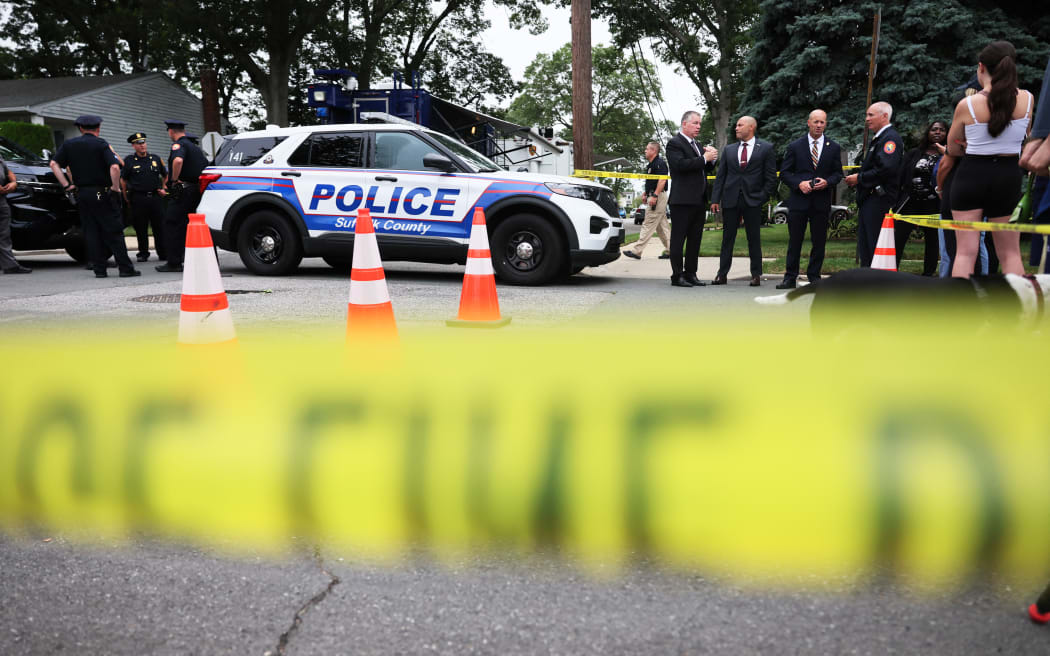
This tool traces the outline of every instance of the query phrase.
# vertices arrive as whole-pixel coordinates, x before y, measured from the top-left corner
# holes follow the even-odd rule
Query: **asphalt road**
[[[1050,628],[1031,625],[1023,612],[1045,581],[1017,587],[992,581],[924,596],[895,585],[844,587],[841,582],[807,580],[786,588],[722,581],[693,572],[673,572],[642,564],[597,576],[553,554],[525,556],[488,554],[458,563],[439,562],[426,554],[382,565],[323,548],[276,556],[222,554],[194,546],[137,539],[128,544],[86,543],[72,535],[0,535],[0,654],[385,654],[389,653],[490,654],[814,654],[1027,654],[1050,653]],[[514,320],[506,332],[551,325],[589,325],[623,334],[625,358],[635,345],[659,358],[651,341],[630,331],[632,319],[666,317],[695,326],[699,337],[714,339],[725,317],[743,317],[774,329],[808,322],[808,300],[773,308],[753,303],[754,296],[775,293],[773,279],[757,290],[746,285],[746,262],[739,258],[727,287],[673,288],[668,283],[668,267],[653,244],[642,261],[621,259],[546,288],[499,287],[501,309]],[[20,329],[72,339],[90,332],[109,335],[146,334],[173,341],[178,317],[179,275],[156,273],[148,262],[141,278],[97,280],[62,254],[34,254],[22,258],[35,272],[28,276],[0,276],[0,336]],[[239,339],[280,325],[292,334],[300,326],[344,331],[349,276],[309,259],[295,276],[262,279],[247,273],[235,255],[222,253],[220,259]],[[463,267],[389,263],[386,274],[400,331],[441,327],[457,310]],[[717,263],[704,259],[699,275],[710,280]]]
[[[761,289],[747,287],[747,258],[736,258],[727,287],[677,288],[669,286],[669,263],[657,258],[661,250],[659,243],[650,243],[641,262],[622,257],[607,265],[592,268],[552,285],[537,288],[499,285],[501,313],[512,318],[511,328],[599,321],[607,331],[635,317],[668,317],[708,327],[719,316],[742,316],[772,323],[807,321],[808,300],[770,309],[754,303],[754,296],[775,293],[776,279],[767,279]],[[19,259],[35,271],[30,275],[0,276],[0,332],[18,327],[61,334],[112,333],[115,328],[122,334],[133,327],[139,333],[171,335],[177,326],[181,275],[155,272],[155,260],[137,266],[144,274],[138,278],[118,278],[113,267],[108,278],[97,279],[61,252],[19,254]],[[295,275],[276,278],[259,277],[249,273],[235,253],[219,252],[220,267],[238,333],[279,325],[295,330],[295,325],[330,326],[336,331],[344,330],[349,288],[349,274],[332,269],[319,258],[306,258]],[[464,266],[392,262],[385,264],[388,287],[399,328],[440,327],[457,313]],[[717,258],[702,258],[698,276],[709,281],[717,270]]]
[[[773,589],[728,583],[686,572],[669,572],[644,564],[607,576],[582,571],[552,555],[526,558],[480,557],[467,562],[439,563],[424,555],[382,566],[305,548],[303,555],[227,557],[185,546],[140,541],[131,545],[76,545],[61,537],[16,538],[0,536],[0,654],[392,654],[1041,654],[1050,651],[1050,628],[1031,624],[1023,611],[1040,586],[1015,589],[996,583],[923,597],[888,585],[838,591],[836,583],[807,581],[805,589]]]

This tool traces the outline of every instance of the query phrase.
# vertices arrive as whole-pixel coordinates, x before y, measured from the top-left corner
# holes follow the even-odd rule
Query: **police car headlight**
[[[599,198],[600,189],[595,187],[565,183],[545,183],[545,186],[551,191],[555,193],[572,197],[595,201]]]
[[[38,179],[36,175],[30,174],[24,174],[20,173],[16,175],[16,182],[36,182]]]

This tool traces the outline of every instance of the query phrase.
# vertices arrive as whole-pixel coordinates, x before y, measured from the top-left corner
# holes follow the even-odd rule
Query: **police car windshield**
[[[502,170],[498,165],[476,151],[470,148],[464,144],[443,134],[432,132],[428,135],[437,140],[446,148],[457,156],[476,172],[492,172]]]

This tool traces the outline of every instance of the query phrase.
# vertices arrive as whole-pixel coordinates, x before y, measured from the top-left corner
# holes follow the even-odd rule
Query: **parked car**
[[[850,209],[846,206],[836,205],[832,205],[830,213],[829,228],[833,228],[846,219],[850,217]],[[772,223],[777,224],[787,224],[788,210],[784,202],[781,202],[774,207]]]
[[[85,245],[76,208],[66,196],[48,165],[48,154],[37,154],[10,140],[0,136],[0,155],[17,178],[17,190],[7,196],[12,209],[11,233],[13,248],[17,250],[38,250],[65,249],[70,256],[79,261],[85,261]]]

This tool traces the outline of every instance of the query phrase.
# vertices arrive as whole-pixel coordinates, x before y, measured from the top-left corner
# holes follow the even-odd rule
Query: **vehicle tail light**
[[[202,173],[199,177],[199,185],[200,193],[202,194],[210,184],[218,180],[222,177],[221,174],[213,173]]]

